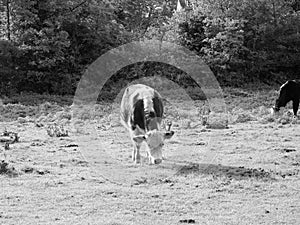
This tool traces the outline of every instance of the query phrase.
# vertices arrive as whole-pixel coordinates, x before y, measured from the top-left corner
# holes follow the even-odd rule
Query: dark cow
[[[280,92],[279,97],[276,101],[275,104],[274,111],[277,112],[279,111],[281,107],[285,107],[288,102],[292,101],[293,103],[293,111],[295,116],[297,116],[297,112],[299,107],[300,93],[300,81],[290,80],[288,81],[280,87]]]
[[[132,155],[132,160],[136,163],[140,163],[140,148],[143,141],[145,141],[147,154],[150,164],[158,164],[162,162],[162,147],[164,144],[164,140],[172,137],[174,133],[169,127],[168,131],[162,131],[160,130],[163,114],[163,105],[161,96],[157,91],[145,85],[139,84],[133,85],[126,88],[122,99],[120,112],[121,114],[121,122],[125,128],[129,130],[134,147]]]

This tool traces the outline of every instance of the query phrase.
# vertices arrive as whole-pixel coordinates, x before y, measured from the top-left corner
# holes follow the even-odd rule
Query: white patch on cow
[[[164,135],[163,133],[156,130],[152,130],[152,131],[147,132],[146,137],[148,146],[151,148],[156,148],[163,144],[164,140]]]
[[[271,115],[275,115],[276,113],[274,109],[275,108],[270,108],[269,110]]]
[[[147,132],[146,137],[147,149],[149,161],[150,164],[155,164],[155,160],[159,160],[161,162],[163,158],[162,157],[162,148],[164,144],[164,142],[165,136],[163,132],[157,130],[154,130]]]
[[[147,96],[143,98],[144,107],[144,111],[147,112],[155,111],[154,110],[153,102],[152,100],[152,96]]]
[[[272,116],[278,116],[280,114],[279,111],[275,111],[274,108],[270,108],[270,112]]]

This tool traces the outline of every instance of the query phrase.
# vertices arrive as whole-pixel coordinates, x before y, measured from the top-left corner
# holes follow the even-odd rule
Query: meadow
[[[278,116],[272,115],[270,109],[274,103],[277,94],[273,88],[259,90],[232,88],[223,88],[223,99],[226,104],[226,110],[222,112],[209,110],[211,106],[205,101],[194,101],[181,89],[175,86],[159,90],[165,99],[165,120],[173,123],[174,137],[165,144],[164,149],[165,160],[159,165],[148,165],[145,152],[141,150],[142,162],[136,166],[131,160],[132,145],[128,133],[119,122],[119,105],[122,92],[118,95],[113,103],[100,103],[89,108],[72,105],[72,97],[25,95],[2,99],[0,106],[1,157],[0,174],[1,183],[0,202],[0,224],[99,224],[103,225],[198,224],[299,224],[300,206],[300,176],[299,172],[300,160],[300,120],[292,116],[290,103]],[[6,146],[5,132],[14,132],[18,134],[19,140]]]

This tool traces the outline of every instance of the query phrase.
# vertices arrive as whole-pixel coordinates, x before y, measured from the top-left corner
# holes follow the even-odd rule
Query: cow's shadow
[[[205,164],[193,163],[189,163],[189,164],[181,166],[178,168],[176,174],[180,176],[185,176],[189,174],[200,175],[211,175],[215,177],[225,177],[239,180],[244,179],[248,179],[252,178],[264,180],[275,180],[274,173],[271,171],[267,171],[263,169],[250,168],[230,166],[226,166],[219,164]]]

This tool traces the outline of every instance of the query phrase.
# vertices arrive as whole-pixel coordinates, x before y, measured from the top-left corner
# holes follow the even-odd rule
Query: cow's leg
[[[136,145],[134,142],[134,145],[132,153],[132,161],[135,161],[136,151]]]
[[[297,112],[299,107],[299,99],[294,99],[293,102],[293,111],[295,116],[297,116]]]
[[[134,142],[134,148],[132,154],[132,160],[136,163],[140,163],[140,150],[139,152],[141,144],[137,143]]]
[[[151,163],[151,158],[149,152],[147,150],[146,155],[147,153],[147,158],[149,162],[150,165]]]
[[[136,157],[136,161],[134,162],[139,163],[140,163],[140,144],[137,144],[137,149],[135,159]]]

